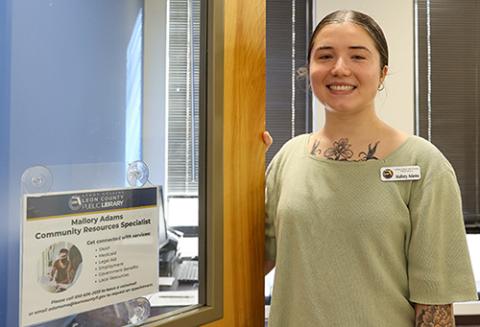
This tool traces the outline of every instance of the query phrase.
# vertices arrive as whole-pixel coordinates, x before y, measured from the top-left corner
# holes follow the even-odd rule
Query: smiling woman
[[[439,322],[441,326],[453,326],[452,301],[477,299],[466,242],[459,189],[452,167],[438,149],[421,138],[408,135],[390,126],[378,117],[375,110],[375,98],[388,72],[388,49],[382,30],[371,17],[356,11],[347,10],[330,13],[320,22],[312,36],[310,45],[309,74],[313,92],[325,109],[325,124],[318,132],[299,136],[289,141],[275,157],[267,170],[266,211],[266,267],[276,267],[269,326],[306,326],[339,325],[408,327]],[[389,171],[387,178],[380,173]]]

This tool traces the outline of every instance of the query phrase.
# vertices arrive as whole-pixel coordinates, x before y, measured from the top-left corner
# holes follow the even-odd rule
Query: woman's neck
[[[382,136],[383,132],[389,127],[376,115],[375,111],[371,110],[360,112],[353,114],[342,114],[332,113],[327,110],[325,114],[325,124],[320,133],[327,138],[333,140],[341,138],[348,138],[352,140],[357,140],[361,141],[373,138],[377,139]]]
[[[340,114],[337,112],[330,112],[326,111],[326,118],[324,128],[320,130],[311,137],[307,146],[309,154],[335,160],[344,160],[351,161],[379,159],[385,158],[403,143],[407,140],[408,135],[388,125],[379,118],[373,110],[369,112],[365,111],[353,114]]]

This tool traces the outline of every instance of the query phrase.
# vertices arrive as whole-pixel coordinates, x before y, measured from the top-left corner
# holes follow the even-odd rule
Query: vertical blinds
[[[311,131],[310,96],[307,84],[307,80],[298,78],[296,71],[300,68],[306,66],[308,41],[311,27],[311,0],[290,0],[286,1],[266,0],[266,7],[266,127],[274,139],[274,143],[267,154],[267,165],[283,144],[294,136]]]
[[[200,0],[169,0],[168,5],[168,63],[167,67],[168,75],[168,131],[167,135],[168,153],[168,178],[167,191],[169,196],[198,196],[199,131],[199,91],[200,49]]]
[[[480,3],[476,0],[438,0],[432,1],[418,0],[416,5],[417,49],[417,103],[416,132],[436,145],[450,161],[455,169],[462,193],[465,223],[469,233],[480,233],[480,97],[479,81],[480,43]]]

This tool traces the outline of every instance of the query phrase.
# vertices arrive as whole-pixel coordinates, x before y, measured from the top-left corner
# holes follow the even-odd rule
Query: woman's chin
[[[350,101],[346,102],[339,102],[333,103],[331,102],[327,103],[323,103],[325,109],[327,113],[335,114],[344,115],[358,114],[362,112],[367,112],[374,111],[374,105],[370,104],[364,104],[362,105],[357,103],[353,103]]]
[[[330,113],[337,114],[351,114],[356,113],[360,111],[359,109],[350,105],[342,104],[337,104],[339,105],[331,106],[325,106],[326,111]]]

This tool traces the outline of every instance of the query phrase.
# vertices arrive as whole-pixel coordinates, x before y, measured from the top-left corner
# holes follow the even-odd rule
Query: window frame
[[[163,326],[167,327],[190,326],[197,326],[220,319],[223,315],[223,89],[223,56],[224,18],[224,0],[207,0],[202,2],[201,14],[200,67],[200,132],[199,141],[200,145],[199,162],[199,213],[200,223],[199,229],[200,235],[209,236],[199,240],[199,257],[205,259],[200,261],[200,280],[206,281],[200,287],[199,305],[188,307],[150,318],[145,322],[144,326]]]

